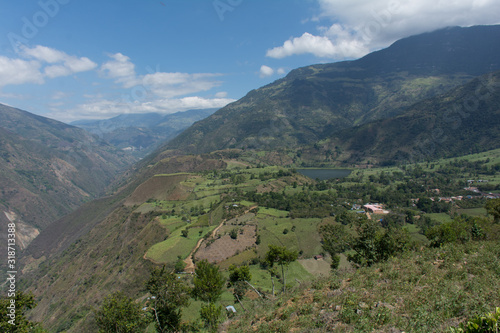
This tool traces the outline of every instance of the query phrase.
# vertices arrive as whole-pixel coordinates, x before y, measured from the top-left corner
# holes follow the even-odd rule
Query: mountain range
[[[268,85],[250,92],[243,98],[219,110],[207,118],[196,123],[161,148],[170,149],[185,153],[203,153],[219,149],[232,148],[258,149],[262,150],[291,149],[310,144],[329,138],[335,133],[341,130],[398,115],[417,102],[446,92],[479,76],[500,69],[499,51],[500,26],[478,26],[467,28],[453,27],[402,39],[387,48],[370,54],[358,60],[308,66],[291,71],[287,76]]]
[[[137,160],[81,129],[50,119],[32,114],[28,112],[0,104],[0,228],[4,237],[7,221],[14,220],[17,224],[21,248],[25,248],[38,233],[56,220],[72,211],[82,204],[103,195],[107,187],[115,177]]]
[[[143,157],[155,149],[160,144],[176,136],[195,122],[205,118],[213,113],[218,109],[199,109],[167,114],[152,113],[140,114],[124,114],[109,119],[101,120],[82,120],[73,122],[70,124],[82,128],[91,133],[97,135],[105,141],[110,143],[116,147],[130,153],[134,156],[139,157]]]
[[[500,80],[500,26],[482,26],[466,28],[454,27],[403,39],[383,50],[372,53],[358,60],[308,66],[294,70],[280,80],[250,92],[241,99],[196,122],[176,137],[162,145],[127,171],[108,196],[92,201],[117,172],[132,162],[123,153],[79,129],[35,116],[30,125],[21,125],[20,117],[32,118],[21,111],[3,106],[4,113],[17,115],[17,119],[4,116],[11,125],[0,129],[2,159],[10,173],[5,178],[33,192],[53,191],[40,180],[57,179],[58,169],[71,184],[65,195],[72,189],[81,194],[79,203],[88,202],[53,223],[46,223],[44,229],[23,252],[23,286],[34,292],[40,302],[31,315],[56,331],[83,332],[91,328],[92,310],[106,293],[126,288],[128,293],[138,298],[144,296],[145,273],[154,264],[145,254],[155,245],[168,239],[174,232],[163,224],[158,216],[180,210],[187,215],[197,208],[191,201],[199,201],[211,210],[198,219],[210,224],[214,210],[221,214],[229,192],[239,192],[237,175],[227,171],[255,167],[256,173],[248,177],[249,184],[262,193],[284,189],[287,185],[306,189],[308,181],[295,174],[271,184],[263,183],[258,186],[251,182],[263,181],[278,168],[259,173],[260,163],[237,160],[239,154],[251,152],[258,156],[268,153],[286,155],[292,164],[311,163],[377,164],[415,161],[497,148],[499,140]],[[91,187],[83,176],[106,166],[114,168],[97,174],[98,182]],[[111,134],[115,125],[78,124],[92,131],[107,128]],[[45,152],[41,147],[46,145],[53,157],[37,160],[34,151]],[[182,220],[179,212],[177,224],[187,227],[189,222]],[[67,213],[79,204],[63,204]],[[38,214],[34,210],[25,212],[25,219]],[[70,165],[65,169],[58,167],[59,159]],[[134,117],[120,117],[126,125]],[[126,139],[114,144],[129,145]],[[22,157],[11,147],[19,147]],[[161,210],[161,204],[170,205],[168,209]],[[283,229],[275,233],[281,237]],[[215,179],[220,179],[216,190]],[[196,194],[194,188],[203,188]],[[151,121],[159,117],[151,115]],[[79,165],[71,164],[74,159]]]

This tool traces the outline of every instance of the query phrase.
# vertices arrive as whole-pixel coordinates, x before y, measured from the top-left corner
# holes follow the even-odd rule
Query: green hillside
[[[366,163],[367,161],[389,163],[403,163],[421,160],[430,160],[440,157],[447,157],[458,156],[493,149],[500,148],[500,71],[483,76],[440,96],[417,103],[406,110],[402,115],[370,123],[334,134],[332,138],[324,145],[324,149],[334,149],[340,147],[343,151],[343,155],[339,158],[352,163]]]
[[[124,171],[136,160],[129,156],[82,130],[59,122],[0,104],[0,233],[3,239],[7,237],[7,223],[16,222],[16,237],[18,241],[19,251],[24,250],[39,233],[55,221],[74,210],[84,203],[100,197],[118,174]],[[0,254],[6,256],[7,247],[2,247]]]
[[[407,38],[396,42],[388,48],[368,55],[359,60],[308,66],[291,71],[286,77],[268,85],[252,91],[238,101],[230,104],[206,119],[196,123],[169,143],[163,148],[176,149],[182,153],[198,153],[227,148],[244,148],[266,150],[281,148],[294,148],[321,140],[340,130],[372,121],[397,115],[416,102],[437,95],[466,82],[475,77],[500,68],[497,55],[500,50],[497,41],[500,36],[500,26],[487,26],[466,28],[451,28]]]
[[[475,254],[494,249],[500,230],[480,209],[488,201],[484,196],[463,189],[469,179],[488,180],[487,186],[498,190],[500,185],[498,151],[457,160],[451,159],[396,168],[354,170],[349,177],[318,182],[300,175],[296,170],[250,163],[244,159],[220,159],[224,151],[205,156],[168,158],[143,170],[141,185],[132,184],[107,201],[90,203],[86,213],[82,210],[57,226],[60,234],[51,238],[45,231],[30,245],[21,287],[35,293],[39,305],[31,312],[31,319],[42,322],[49,331],[87,332],[96,330],[92,309],[98,308],[106,295],[120,289],[143,305],[148,295],[144,283],[153,264],[165,265],[172,270],[179,260],[188,260],[200,239],[201,245],[194,254],[195,261],[207,257],[226,272],[230,265],[249,265],[252,276],[251,283],[269,299],[260,302],[252,292],[244,300],[245,308],[253,308],[258,320],[239,317],[224,325],[231,332],[252,326],[262,331],[287,330],[292,327],[317,328],[327,332],[334,324],[354,330],[363,329],[416,328],[420,331],[436,331],[494,306],[499,292],[483,282],[498,269],[498,264],[489,260],[482,279],[459,280],[472,290],[486,288],[480,302],[472,300],[454,306],[453,299],[458,296],[439,282],[442,276],[453,276],[449,284],[468,273],[455,267],[465,252],[469,273],[475,276],[482,263]],[[376,224],[377,235],[396,230],[408,237],[403,257],[364,268],[346,260],[352,253],[348,250],[341,254],[340,270],[328,280],[315,280],[321,275],[330,275],[330,257],[322,245],[322,226],[342,224],[353,237],[357,234],[357,207],[368,202],[380,202],[391,214],[384,216],[371,215],[369,220]],[[434,306],[445,305],[431,321],[419,315],[429,310],[428,306],[406,307],[390,292],[365,294],[360,283],[367,278],[375,287],[388,279],[402,292],[403,300],[411,297],[412,284],[418,283],[432,291]],[[289,266],[287,276],[290,293],[281,294],[281,277],[274,279],[278,299],[272,298],[272,285],[268,272],[262,262],[270,244],[283,246],[298,253],[299,258]],[[453,245],[439,250],[431,248],[435,240],[429,230],[457,220],[465,226],[477,224],[485,235],[463,247]],[[440,190],[440,196],[472,196],[466,199],[445,203],[415,205],[413,198],[437,197],[435,188]],[[194,302],[183,311],[183,322],[196,325],[200,303]],[[405,270],[419,272],[425,268],[427,273],[420,282],[415,278],[408,282],[405,275],[394,272]],[[225,290],[220,303],[225,306],[233,305],[241,312],[245,312],[234,300],[230,290]],[[322,309],[332,318],[320,327],[313,326]],[[197,169],[173,170],[166,167],[176,165],[198,165]],[[434,267],[435,260],[445,260],[446,271]],[[337,318],[336,305],[349,312]],[[390,304],[391,308],[376,308],[376,303]],[[294,313],[305,315],[304,320],[296,321]],[[403,319],[408,316],[416,320],[410,325]],[[362,302],[362,306],[363,316],[355,311]],[[465,228],[463,242],[471,237]],[[436,217],[438,213],[448,217],[446,221]],[[325,255],[325,259],[315,260],[314,255]],[[343,295],[347,291],[353,295],[348,300]],[[459,215],[467,211],[475,213],[471,216]],[[337,295],[327,301],[325,294]],[[79,227],[93,225],[83,232]],[[384,315],[377,322],[369,319]],[[165,191],[157,191],[160,183]],[[79,223],[71,222],[78,215]],[[272,316],[273,320],[259,320]],[[78,240],[72,236],[78,231]]]

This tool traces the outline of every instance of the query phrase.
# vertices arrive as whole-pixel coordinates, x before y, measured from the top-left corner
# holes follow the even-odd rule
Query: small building
[[[321,255],[315,255],[314,258],[316,260],[323,259],[323,256]]]
[[[390,212],[388,211],[383,209],[382,205],[378,204],[367,204],[362,207],[368,212],[374,214],[387,214]]]

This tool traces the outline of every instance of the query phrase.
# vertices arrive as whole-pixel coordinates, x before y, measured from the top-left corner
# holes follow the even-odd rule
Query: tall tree
[[[190,289],[182,279],[179,279],[175,273],[167,271],[165,267],[161,268],[154,268],[151,273],[150,279],[146,283],[146,287],[152,296],[151,312],[154,318],[157,331],[162,332],[174,332],[179,330],[181,319],[181,308],[189,305],[189,295]]]
[[[217,265],[211,264],[206,260],[202,260],[196,264],[195,275],[193,281],[194,287],[193,292],[193,296],[197,299],[201,300],[208,303],[215,303],[220,297],[223,291],[225,284],[225,280]]]
[[[95,311],[95,319],[100,333],[133,333],[143,331],[151,320],[151,318],[141,308],[140,304],[136,303],[122,292],[116,292],[107,296],[99,309]]]
[[[194,297],[207,303],[208,304],[203,305],[200,311],[200,315],[204,322],[206,327],[211,331],[215,332],[222,317],[222,306],[214,304],[220,299],[225,283],[225,279],[220,271],[218,266],[210,263],[206,260],[203,260],[197,263],[193,280],[194,287],[192,293]]]
[[[322,237],[322,246],[324,250],[330,254],[332,260],[331,269],[337,269],[339,264],[340,260],[339,254],[350,248],[352,242],[352,238],[350,234],[346,231],[346,227],[341,224],[327,224],[320,227],[320,233]]]
[[[298,254],[296,251],[292,251],[288,250],[285,246],[282,247],[270,244],[267,254],[266,252],[265,260],[269,265],[269,266],[273,267],[275,263],[280,264],[282,272],[283,292],[287,291],[286,290],[286,280],[285,267],[287,268],[290,263],[294,261],[298,258]]]
[[[231,265],[229,268],[230,273],[229,278],[228,287],[233,287],[233,294],[236,300],[239,302],[243,309],[245,309],[241,301],[248,288],[249,282],[251,279],[251,274],[249,268],[250,267],[246,265],[239,267],[234,266],[236,265]]]
[[[494,218],[495,223],[499,223],[500,221],[500,199],[491,199],[493,200],[488,200],[488,201],[485,206],[485,207],[490,215],[491,214]]]

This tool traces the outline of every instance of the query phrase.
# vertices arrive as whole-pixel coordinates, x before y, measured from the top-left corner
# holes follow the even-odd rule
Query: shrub
[[[449,331],[453,333],[480,333],[499,332],[500,312],[500,307],[497,307],[495,311],[482,316],[477,316],[462,324],[457,328],[451,327]]]

